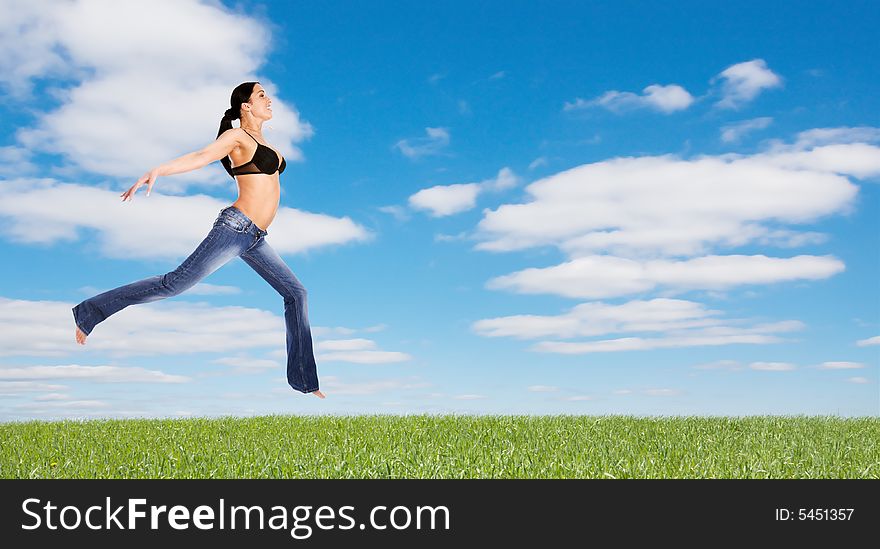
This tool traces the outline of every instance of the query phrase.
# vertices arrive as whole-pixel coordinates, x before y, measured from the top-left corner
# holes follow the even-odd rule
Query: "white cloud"
[[[754,370],[759,370],[782,371],[793,370],[797,368],[794,364],[790,364],[786,362],[753,362],[748,367]],[[740,363],[735,360],[718,360],[720,361],[694,366],[694,368],[702,370],[741,370]],[[824,362],[815,367],[821,370],[847,370],[863,368],[866,366],[859,362]]]
[[[500,169],[495,178],[491,178],[480,182],[482,188],[487,191],[501,191],[510,189],[516,186],[521,181],[508,166]]]
[[[721,108],[737,108],[752,100],[763,90],[781,86],[782,79],[767,67],[766,63],[762,58],[736,64],[727,68],[714,78],[712,82],[723,80],[721,89],[722,99],[715,104]]]
[[[402,154],[409,158],[418,158],[424,156],[441,154],[443,149],[449,144],[450,138],[449,132],[447,128],[439,127],[435,128],[429,127],[425,127],[427,137],[411,139],[401,139],[392,147],[399,149]]]
[[[543,166],[548,164],[548,160],[546,156],[542,156],[537,158],[530,163],[528,167],[529,170],[532,170],[538,167]]]
[[[377,324],[377,325],[361,328],[352,328],[340,326],[334,327],[312,327],[312,331],[313,335],[327,336],[332,335],[351,335],[360,332],[368,332],[366,333],[382,331],[386,329],[388,325],[382,324]]]
[[[68,302],[16,300],[0,297],[0,356],[65,356],[74,353],[105,351],[117,356],[179,354],[204,352],[212,353],[263,347],[275,347],[286,338],[282,311],[275,313],[258,309],[238,306],[214,307],[204,303],[195,303],[167,300],[125,308],[97,326],[89,337],[85,346],[77,345],[74,337],[75,327],[71,308],[76,305]]]
[[[326,340],[315,342],[314,346],[316,355],[316,360],[320,362],[339,361],[366,364],[374,364],[400,362],[411,360],[411,356],[402,352],[380,351],[375,341],[363,338],[340,340]]]
[[[880,128],[865,126],[852,127],[816,128],[799,132],[793,145],[787,145],[777,140],[774,144],[774,149],[789,150],[804,150],[818,146],[834,144],[869,143],[880,142]]]
[[[742,365],[738,361],[732,360],[720,360],[714,362],[699,364],[694,366],[695,369],[720,370],[724,369],[738,371],[742,369]]]
[[[277,361],[268,359],[258,359],[244,355],[240,355],[232,357],[225,357],[213,360],[212,362],[223,365],[231,366],[234,372],[243,373],[258,373],[271,370],[284,371],[285,367]]]
[[[880,142],[880,128],[862,126],[854,127],[816,128],[799,132],[792,144],[778,139],[770,140],[766,151],[752,156],[754,160],[786,169],[845,174],[862,180],[880,175],[880,160],[879,149],[871,144]]]
[[[412,356],[405,353],[379,350],[377,343],[373,340],[362,338],[339,340],[324,340],[315,342],[314,345],[317,362],[339,361],[366,364],[375,364],[401,362],[411,360]]]
[[[266,135],[290,162],[302,159],[302,152],[292,144],[312,136],[313,128],[301,120],[296,109],[277,96],[274,83],[251,72],[265,63],[273,37],[265,24],[240,12],[232,12],[217,2],[205,3],[189,0],[163,0],[151,2],[80,1],[57,3],[49,10],[42,3],[21,2],[4,12],[7,20],[0,35],[0,81],[15,95],[25,99],[34,78],[53,79],[69,87],[49,89],[61,106],[38,115],[36,126],[18,131],[19,142],[30,148],[61,155],[71,168],[126,179],[125,188],[149,168],[209,144],[214,138],[233,87],[241,82],[259,80],[273,96],[273,119],[265,125]],[[178,193],[194,182],[213,186],[229,184],[230,180],[218,163],[210,168],[160,179],[156,188]]]
[[[94,400],[70,400],[66,401],[38,402],[27,404],[14,405],[13,409],[23,411],[27,410],[36,413],[41,413],[56,409],[73,410],[104,409],[110,407],[110,404],[104,401]]]
[[[878,156],[878,147],[861,143],[835,144],[816,147],[808,151],[793,150],[789,152],[781,151],[756,155],[753,160],[786,170],[800,170],[818,173],[844,173],[860,179],[864,179],[877,176],[880,172],[880,156]]]
[[[866,176],[880,173],[880,147],[859,143],[830,145],[803,151],[776,150],[751,156],[732,154],[681,159],[673,155],[616,158],[578,166],[535,181],[524,187],[530,201],[487,209],[478,226],[479,250],[508,251],[552,245],[574,258],[603,251],[622,256],[700,255],[715,246],[736,247],[759,243],[789,246],[802,234],[779,225],[809,223],[832,214],[851,212],[859,189],[845,175]],[[809,232],[804,238],[811,243],[824,237]]]
[[[54,19],[47,16],[45,6],[25,0],[7,0],[4,4],[4,16],[0,21],[0,86],[15,98],[21,99],[33,89],[32,78],[52,73],[61,76],[75,73],[74,68],[65,57],[63,51],[54,47],[57,39]]]
[[[670,113],[679,110],[685,109],[691,105],[694,100],[690,93],[680,86],[676,85],[671,85],[663,86],[654,84],[648,86],[642,91],[645,97],[645,101],[651,106],[665,113]]]
[[[323,376],[321,380],[322,389],[326,391],[328,395],[370,395],[384,392],[393,391],[397,392],[430,387],[429,383],[421,381],[416,378],[397,378],[358,382],[347,382],[343,381],[337,376]],[[290,389],[284,388],[285,395]]]
[[[629,337],[582,342],[545,341],[534,344],[530,349],[534,351],[569,354],[736,344],[759,344],[776,343],[784,341],[774,334],[803,329],[804,325],[795,320],[753,324],[746,319],[733,319],[715,318],[722,312],[707,309],[701,304],[689,301],[658,298],[648,301],[633,301],[619,305],[589,302],[575,306],[567,313],[556,316],[518,315],[478,320],[472,324],[472,331],[486,337],[514,337],[519,339],[592,337],[623,333],[661,333],[661,338]]]
[[[682,394],[681,390],[666,388],[650,388],[642,391],[642,393],[651,396],[678,396]]]
[[[478,183],[469,183],[465,184],[439,185],[421,190],[409,197],[409,204],[413,209],[427,210],[435,217],[447,216],[471,209],[476,205],[476,198],[481,189]]]
[[[601,336],[606,334],[632,332],[650,332],[694,329],[721,325],[726,321],[715,317],[722,315],[721,311],[706,309],[704,305],[690,301],[662,298],[657,298],[647,301],[636,300],[617,305],[594,302],[583,303],[573,307],[565,314],[553,316],[519,315],[486,319],[475,322],[473,328],[475,332],[488,337],[516,337],[522,339],[552,336],[563,338]]]
[[[48,391],[56,391],[65,390],[69,387],[65,385],[30,381],[0,381],[0,396],[13,396],[23,392]]]
[[[19,179],[4,182],[0,190],[0,217],[5,218],[0,234],[14,242],[47,245],[78,240],[82,230],[93,230],[99,251],[107,257],[133,259],[165,259],[181,261],[192,252],[207,234],[221,209],[231,202],[199,194],[185,197],[167,196],[155,190],[149,198],[142,196],[131,202],[122,202],[119,193],[90,186],[58,182],[51,179]],[[370,239],[373,234],[347,217],[338,218],[281,206],[268,230],[267,241],[280,253],[297,253],[320,247]],[[169,265],[170,271],[177,265]]]
[[[457,395],[452,397],[452,399],[457,400],[480,400],[488,398],[487,396],[478,394],[463,394]]]
[[[559,390],[559,387],[554,386],[538,385],[533,385],[526,388],[531,392],[555,392]]]
[[[605,108],[613,112],[619,113],[638,108],[650,108],[667,114],[688,108],[694,101],[693,96],[683,87],[674,84],[666,85],[653,84],[644,88],[641,96],[631,92],[623,92],[612,90],[606,92],[598,98],[588,101],[578,98],[572,103],[565,102],[563,110],[567,111],[584,109],[597,106]]]
[[[360,338],[354,338],[356,339],[334,340],[326,340],[316,343],[316,350],[327,351],[341,351],[364,350],[372,350],[377,348],[376,342],[368,339]]]
[[[469,238],[467,231],[463,231],[455,235],[450,235],[441,233],[435,234],[434,240],[438,242],[453,242],[458,241],[465,240]]]
[[[400,352],[372,350],[365,350],[363,351],[344,351],[316,353],[316,360],[319,362],[333,362],[331,361],[367,364],[378,364],[402,362],[411,360],[412,356],[406,353]]]
[[[740,344],[766,344],[784,342],[781,338],[763,332],[780,331],[779,327],[768,325],[750,329],[724,328],[724,331],[733,333],[714,334],[709,331],[696,330],[687,335],[679,336],[668,336],[657,338],[630,337],[607,340],[584,342],[568,342],[544,341],[532,345],[529,350],[541,352],[564,354],[583,354],[597,352],[612,352],[659,349],[664,348],[678,348]]]
[[[751,369],[763,371],[791,371],[796,369],[796,366],[792,364],[783,362],[752,362],[749,366]]]
[[[813,280],[827,278],[844,271],[844,263],[833,257],[799,256],[788,258],[773,258],[760,255],[755,256],[734,255],[730,256],[706,256],[684,261],[658,260],[639,261],[609,256],[590,256],[578,258],[562,264],[545,268],[531,268],[494,278],[486,282],[489,289],[505,289],[528,294],[552,294],[576,298],[604,298],[648,291],[661,287],[682,291],[694,289],[725,289],[744,284],[765,284],[796,280]]]
[[[501,70],[493,74],[488,78],[491,80],[495,80],[503,78],[506,74],[506,71]]]
[[[69,394],[59,393],[48,393],[34,397],[33,401],[67,401],[71,400],[71,396]]]
[[[225,295],[240,294],[242,291],[238,286],[218,285],[200,282],[188,290],[186,291],[192,295]]]
[[[858,369],[866,367],[864,364],[855,362],[837,361],[835,362],[824,362],[817,367],[820,369]]]
[[[390,214],[399,221],[407,221],[410,217],[408,210],[404,207],[397,205],[389,205],[387,206],[383,206],[378,208],[381,212]]]
[[[30,175],[36,173],[38,169],[37,165],[31,160],[33,153],[26,148],[13,145],[8,146],[0,146],[0,176],[15,176]]]
[[[856,342],[857,346],[865,346],[880,345],[880,335],[875,336],[865,339],[859,340]]]
[[[738,142],[745,135],[753,131],[766,128],[772,123],[772,117],[760,117],[755,119],[746,120],[722,126],[721,131],[721,140],[726,143]]]
[[[853,376],[855,377],[851,377],[847,378],[847,381],[851,383],[862,384],[867,384],[871,382],[868,378],[861,376]]]
[[[478,195],[485,192],[502,191],[513,187],[518,184],[519,179],[509,167],[501,168],[495,177],[480,182],[446,185],[439,185],[421,190],[410,196],[408,200],[411,207],[415,209],[427,210],[435,217],[447,216],[471,209],[476,205],[476,199]]]
[[[13,367],[0,366],[0,380],[55,380],[68,379],[85,380],[106,383],[181,383],[191,381],[191,378],[184,376],[167,374],[163,372],[136,367],[104,366],[85,366],[73,364],[68,365]]]

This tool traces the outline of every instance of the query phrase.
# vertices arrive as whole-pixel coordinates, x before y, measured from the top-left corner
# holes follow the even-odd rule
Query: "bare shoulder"
[[[233,141],[237,144],[243,143],[246,136],[245,131],[239,127],[234,127],[225,131],[217,138],[218,140],[222,139],[228,141]]]
[[[207,157],[212,161],[221,159],[229,155],[234,151],[237,151],[244,142],[245,132],[240,128],[230,128],[222,133],[212,142],[207,145],[199,152]]]
[[[245,131],[239,127],[234,127],[225,131],[217,138],[217,142],[222,144],[228,152],[232,152],[234,150],[237,152],[243,149],[247,149],[249,139]]]

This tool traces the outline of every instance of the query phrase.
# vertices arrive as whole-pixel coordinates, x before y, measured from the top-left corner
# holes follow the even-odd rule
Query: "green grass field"
[[[655,417],[622,416],[271,416],[240,418],[140,419],[10,423],[0,424],[0,478],[723,478],[880,478],[880,418],[844,418],[833,416]]]

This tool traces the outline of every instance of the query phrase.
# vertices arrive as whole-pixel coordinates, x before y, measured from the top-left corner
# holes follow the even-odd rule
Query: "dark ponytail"
[[[231,94],[230,103],[231,107],[226,110],[221,120],[217,137],[218,138],[226,131],[233,128],[232,121],[240,118],[240,112],[242,103],[248,102],[255,86],[259,82],[245,82],[236,87]],[[231,162],[228,156],[221,159],[222,164],[230,176],[234,178]]]

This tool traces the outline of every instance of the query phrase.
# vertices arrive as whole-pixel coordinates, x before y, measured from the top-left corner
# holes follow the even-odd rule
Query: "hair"
[[[226,131],[233,128],[232,121],[240,118],[241,104],[248,102],[255,86],[259,82],[244,82],[233,89],[230,99],[230,108],[226,110],[221,120],[217,137],[218,138]],[[221,163],[230,175],[234,179],[231,162],[228,156],[221,159]]]

